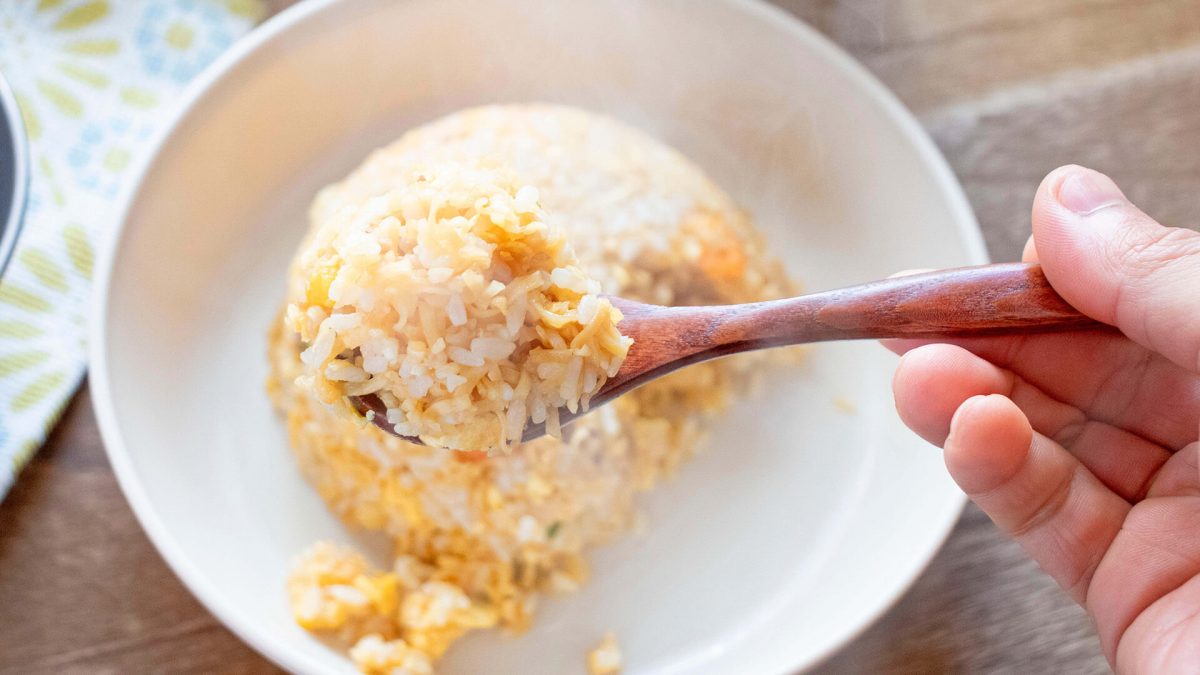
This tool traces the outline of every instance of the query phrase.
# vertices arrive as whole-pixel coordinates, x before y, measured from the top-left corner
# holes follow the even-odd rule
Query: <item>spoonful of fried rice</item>
[[[1013,264],[940,271],[782,300],[712,307],[663,307],[602,295],[600,286],[579,264],[562,231],[548,224],[535,187],[524,184],[507,167],[480,162],[434,166],[414,172],[389,192],[335,212],[309,234],[295,263],[305,286],[288,307],[286,323],[302,342],[303,381],[324,401],[406,440],[455,450],[499,452],[546,434],[560,436],[567,422],[651,380],[692,363],[744,351],[818,341],[872,338],[940,338],[1095,327],[1054,293],[1037,265]]]

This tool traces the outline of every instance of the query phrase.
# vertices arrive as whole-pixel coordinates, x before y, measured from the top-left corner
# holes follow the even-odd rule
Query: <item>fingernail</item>
[[[1114,182],[1105,175],[1095,171],[1080,169],[1068,174],[1060,184],[1057,195],[1058,201],[1065,207],[1078,214],[1087,215],[1104,208],[1123,203],[1126,198]]]

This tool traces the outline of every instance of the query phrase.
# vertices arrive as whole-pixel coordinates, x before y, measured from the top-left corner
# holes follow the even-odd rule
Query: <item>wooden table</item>
[[[1152,214],[1173,225],[1195,224],[1200,166],[1200,1],[1180,0],[782,0],[784,5],[855,54],[916,112],[953,164],[976,210],[995,260],[1016,258],[1028,230],[1030,196],[1042,176],[1057,165],[1076,161],[1109,172]],[[64,420],[0,506],[0,673],[276,672],[273,667],[225,630],[189,594],[166,567],[137,524],[116,485],[101,445],[86,391],[67,409]],[[1021,672],[1106,672],[1087,618],[974,508],[968,508],[947,544],[910,592],[878,623],[819,669],[828,673]]]

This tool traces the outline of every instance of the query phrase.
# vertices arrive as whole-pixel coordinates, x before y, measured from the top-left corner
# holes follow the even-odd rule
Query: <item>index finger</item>
[[[899,355],[924,344],[939,343],[958,345],[1001,367],[1012,371],[1056,399],[1079,408],[1091,418],[1128,430],[1165,447],[1178,449],[1196,440],[1196,420],[1200,415],[1200,377],[1120,335],[1103,331],[1081,331],[1033,335],[935,340],[890,340],[883,343]]]

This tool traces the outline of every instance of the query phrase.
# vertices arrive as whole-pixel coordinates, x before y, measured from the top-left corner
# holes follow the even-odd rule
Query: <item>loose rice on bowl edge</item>
[[[270,332],[268,392],[285,420],[298,463],[332,511],[353,527],[386,532],[394,542],[393,564],[387,569],[373,568],[357,551],[320,542],[298,558],[287,584],[293,612],[301,626],[345,646],[356,665],[368,673],[427,673],[453,641],[470,629],[492,627],[518,632],[529,624],[540,593],[572,592],[588,575],[584,552],[637,524],[636,496],[668,476],[694,451],[719,413],[776,356],[749,354],[696,365],[646,385],[564,428],[562,439],[547,437],[513,447],[509,453],[481,456],[408,443],[344,413],[316,381],[300,354],[306,349],[283,310]],[[535,186],[548,228],[558,228],[574,246],[578,268],[606,294],[667,305],[736,303],[787,296],[797,290],[734,202],[682,155],[638,131],[611,120],[571,108],[548,105],[506,105],[464,110],[413,130],[371,156],[346,179],[320,192],[311,211],[313,232],[408,183],[419,172],[433,166],[509,166],[516,179],[495,179],[514,200],[523,185]],[[287,304],[307,303],[312,275],[301,256],[291,269]]]

